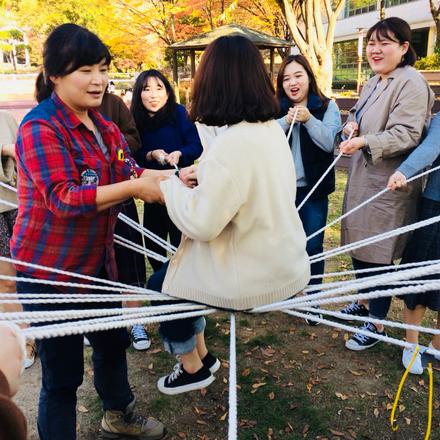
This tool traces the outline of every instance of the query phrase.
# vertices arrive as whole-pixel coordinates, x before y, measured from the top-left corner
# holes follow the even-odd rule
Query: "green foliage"
[[[440,70],[440,54],[438,50],[437,50],[432,54],[422,58],[416,61],[415,66],[416,69],[421,70]]]

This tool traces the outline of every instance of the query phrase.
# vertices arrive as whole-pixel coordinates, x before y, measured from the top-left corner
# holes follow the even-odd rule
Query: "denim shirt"
[[[397,170],[404,174],[407,179],[419,173],[425,168],[431,165],[434,167],[440,165],[440,114],[438,113],[432,120],[426,137],[423,141],[408,157],[400,166]],[[427,183],[422,196],[436,201],[440,201],[440,169],[428,175]]]
[[[341,118],[339,109],[335,102],[330,100],[322,122],[312,115],[308,121],[304,125],[313,141],[318,147],[327,152],[333,151],[335,138],[341,126]],[[301,154],[300,141],[300,123],[296,122],[293,128],[290,142],[292,154],[294,161],[297,179],[297,186],[302,187],[307,186],[303,162]],[[285,117],[276,120],[287,134],[291,124],[287,124]]]

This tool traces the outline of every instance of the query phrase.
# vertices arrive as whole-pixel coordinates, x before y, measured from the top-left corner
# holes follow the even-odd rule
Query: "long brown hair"
[[[250,122],[267,121],[274,118],[278,115],[279,109],[274,90],[259,50],[250,40],[241,36],[225,36],[217,39],[206,48],[195,76],[192,93],[192,102],[190,114],[191,119],[210,125],[220,126],[225,125],[231,125],[244,121]]]
[[[318,96],[318,97],[322,103],[324,108],[326,108],[328,104],[328,99],[321,91],[317,83],[315,76],[311,67],[307,59],[303,55],[300,54],[296,55],[290,55],[284,58],[280,66],[277,78],[277,96],[279,100],[286,99],[290,100],[286,94],[283,87],[283,79],[286,68],[290,63],[295,62],[301,65],[305,70],[307,74],[309,81],[309,94],[312,93]]]

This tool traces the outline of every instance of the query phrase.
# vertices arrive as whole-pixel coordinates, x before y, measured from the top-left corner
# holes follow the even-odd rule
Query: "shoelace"
[[[347,306],[343,312],[344,313],[348,314],[352,314],[352,312],[355,312],[361,309],[361,307],[358,303],[354,302]]]
[[[183,367],[181,363],[177,363],[174,367],[173,371],[169,376],[168,382],[170,383],[176,380],[183,372]]]
[[[145,428],[147,427],[148,421],[148,417],[143,416],[139,414],[132,413],[130,414],[125,416],[125,419],[127,423],[133,424],[140,425],[141,429],[141,432]]]
[[[367,338],[371,338],[371,336],[369,335],[359,334],[356,334],[355,336],[357,340],[358,340],[363,343],[369,339]],[[370,323],[366,323],[362,328],[362,330],[366,330],[371,332],[376,333],[375,327]]]
[[[132,329],[132,334],[135,340],[136,339],[149,339],[148,336],[148,335],[143,326],[138,325],[134,325]]]

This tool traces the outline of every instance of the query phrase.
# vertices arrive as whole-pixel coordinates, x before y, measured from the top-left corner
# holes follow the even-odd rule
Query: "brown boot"
[[[126,439],[126,438],[138,440],[158,440],[162,438],[166,435],[166,430],[163,424],[154,418],[138,415],[133,412],[135,402],[135,398],[129,405],[125,411],[111,410],[105,411],[101,424],[101,428],[103,437],[109,439]]]

